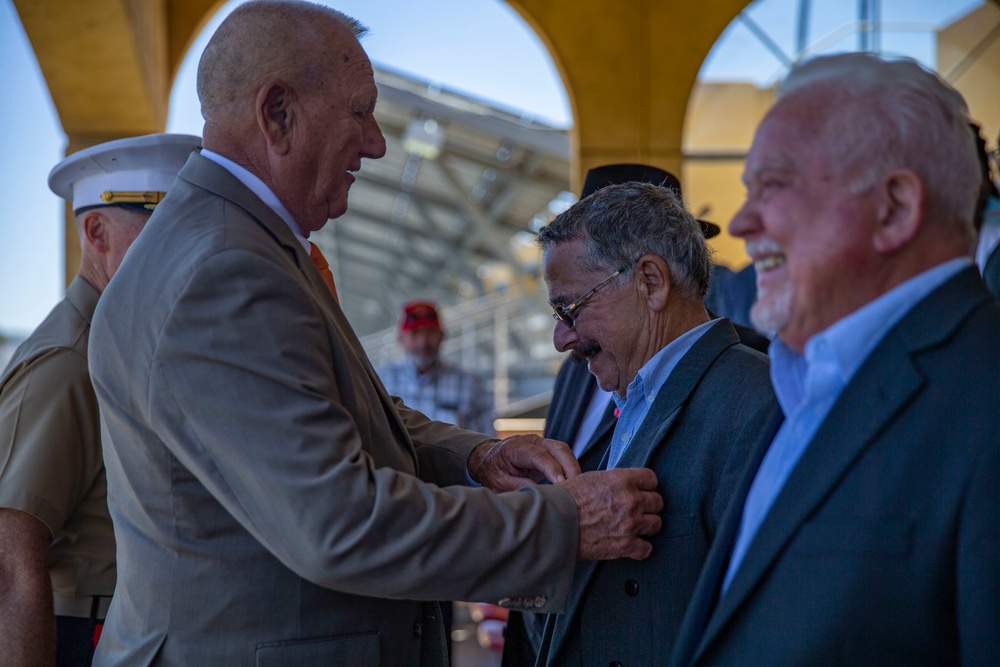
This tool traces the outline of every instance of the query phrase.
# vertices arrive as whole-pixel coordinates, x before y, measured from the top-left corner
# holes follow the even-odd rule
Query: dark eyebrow
[[[567,303],[567,298],[565,295],[559,294],[554,299],[550,299],[548,303],[551,306],[565,306]]]

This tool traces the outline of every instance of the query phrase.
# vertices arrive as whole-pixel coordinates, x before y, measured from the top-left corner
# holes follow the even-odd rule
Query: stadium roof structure
[[[399,304],[412,298],[426,298],[447,306],[487,295],[512,283],[536,282],[538,268],[530,237],[532,226],[551,218],[551,205],[574,200],[566,191],[569,180],[569,139],[567,130],[552,128],[508,110],[383,69],[375,71],[379,95],[375,114],[386,138],[387,154],[380,160],[365,160],[350,193],[348,212],[312,236],[331,262],[344,310],[356,331],[362,335],[391,327]]]

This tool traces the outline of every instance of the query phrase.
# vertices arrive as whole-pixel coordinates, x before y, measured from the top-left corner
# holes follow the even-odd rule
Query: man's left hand
[[[533,435],[518,435],[499,441],[486,441],[474,449],[468,460],[468,470],[472,479],[495,492],[511,491],[546,479],[554,483],[580,475],[580,466],[569,447],[562,442]]]

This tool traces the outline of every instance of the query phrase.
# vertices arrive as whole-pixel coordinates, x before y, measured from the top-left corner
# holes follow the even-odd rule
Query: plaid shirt
[[[375,369],[389,394],[400,397],[407,406],[423,413],[432,419],[455,424],[462,428],[490,435],[494,435],[492,395],[487,391],[484,381],[475,375],[441,362],[429,372],[420,376],[408,358]]]

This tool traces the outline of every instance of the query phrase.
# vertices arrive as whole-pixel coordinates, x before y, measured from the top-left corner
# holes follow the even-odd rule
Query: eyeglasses
[[[626,269],[619,269],[607,277],[586,293],[578,298],[568,306],[557,306],[550,304],[553,309],[552,315],[553,319],[563,322],[572,328],[575,327],[576,316],[576,312],[586,304],[598,290],[605,286]]]

